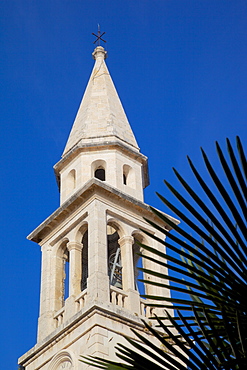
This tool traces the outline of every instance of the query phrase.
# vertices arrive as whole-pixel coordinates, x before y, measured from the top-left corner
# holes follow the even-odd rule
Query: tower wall
[[[77,191],[85,185],[85,183],[95,177],[95,171],[98,169],[104,169],[105,173],[105,182],[125,193],[139,200],[143,201],[143,190],[144,186],[143,175],[143,164],[138,156],[135,160],[129,155],[122,153],[119,149],[107,148],[106,146],[100,149],[94,148],[89,152],[82,152],[59,171],[60,181],[60,203],[63,203]]]

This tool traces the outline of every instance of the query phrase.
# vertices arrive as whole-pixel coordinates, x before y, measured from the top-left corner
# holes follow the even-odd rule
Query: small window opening
[[[124,164],[123,167],[123,173],[122,171],[123,177],[123,184],[126,185],[131,188],[135,189],[135,174],[133,168],[126,164]]]
[[[101,168],[99,168],[95,170],[94,176],[100,180],[103,181],[105,181],[105,170]]]
[[[123,184],[126,185],[127,185],[127,178],[126,174],[123,174]]]
[[[66,193],[67,195],[71,193],[76,187],[76,172],[73,168],[68,174],[67,176],[66,183]]]

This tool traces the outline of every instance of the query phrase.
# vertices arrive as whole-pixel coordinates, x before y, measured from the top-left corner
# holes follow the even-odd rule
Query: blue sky
[[[39,301],[40,263],[40,249],[38,245],[26,240],[26,236],[59,206],[59,195],[52,167],[60,158],[93,65],[91,54],[94,48],[92,32],[97,32],[97,23],[106,34],[108,56],[107,64],[142,152],[149,157],[150,185],[145,192],[146,202],[168,212],[155,195],[155,190],[170,197],[163,183],[164,178],[176,184],[172,171],[173,166],[189,180],[191,175],[186,162],[186,155],[190,156],[197,166],[201,167],[200,145],[204,148],[214,165],[218,167],[214,145],[216,139],[224,148],[226,136],[234,142],[236,134],[240,136],[245,147],[247,142],[246,126],[247,110],[247,2],[239,0],[110,0],[106,1],[84,0],[0,0],[1,26],[1,128],[0,143],[2,157],[1,164],[1,267],[1,368],[11,370],[17,367],[17,358],[35,344]]]

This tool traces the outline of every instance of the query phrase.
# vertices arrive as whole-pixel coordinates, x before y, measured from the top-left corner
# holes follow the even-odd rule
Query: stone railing
[[[81,310],[85,305],[86,303],[87,293],[87,289],[84,289],[76,298],[75,300],[76,306],[77,311]]]
[[[153,307],[149,307],[147,304],[147,300],[141,298],[140,301],[140,310],[141,316],[143,316],[149,318],[147,317],[152,317],[153,315]]]
[[[110,289],[110,302],[114,304],[123,308],[125,307],[125,303],[127,295],[124,291],[120,289],[113,286],[111,286]]]
[[[128,294],[124,291],[123,290],[113,286],[110,286],[110,302],[113,304],[122,308],[128,308]],[[144,299],[140,298],[140,315],[147,318],[154,316],[153,314],[154,308],[147,305],[148,301]],[[84,308],[87,302],[87,289],[83,291],[75,298],[76,312],[78,312],[83,308]],[[64,321],[64,317],[66,305],[65,305],[54,314],[55,328],[59,327]]]
[[[65,307],[63,306],[62,308],[55,313],[54,318],[55,322],[55,326],[56,328],[60,326],[63,322],[64,316]]]

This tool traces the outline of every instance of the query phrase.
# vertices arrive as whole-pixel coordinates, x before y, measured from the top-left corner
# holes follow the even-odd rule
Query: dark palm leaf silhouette
[[[170,288],[174,293],[179,292],[180,297],[172,296],[171,298],[145,295],[145,297],[157,301],[151,305],[164,308],[164,317],[156,317],[157,329],[143,322],[151,334],[161,343],[157,346],[135,331],[138,341],[126,338],[132,347],[120,345],[116,346],[117,356],[127,364],[120,364],[99,359],[88,359],[89,363],[105,369],[166,369],[240,369],[247,369],[247,248],[246,244],[247,234],[247,162],[240,139],[236,137],[238,156],[234,153],[231,143],[227,138],[228,158],[224,154],[216,141],[217,152],[225,177],[222,181],[201,148],[203,159],[211,179],[210,185],[201,176],[189,158],[188,163],[203,193],[195,192],[174,168],[174,174],[187,192],[186,198],[165,180],[165,184],[186,210],[177,209],[169,200],[158,194],[160,198],[181,220],[189,228],[189,232],[172,222],[166,215],[155,209],[151,209],[159,218],[172,227],[175,233],[166,230],[149,221],[148,222],[167,236],[165,242],[152,235],[148,234],[164,244],[169,253],[162,253],[149,246],[141,246],[152,254],[141,256],[169,268],[171,272],[169,276],[142,268],[141,270],[151,277],[159,277],[163,282],[141,280],[146,283]],[[177,311],[176,317],[171,317],[165,308],[170,308],[171,302]],[[170,325],[164,325],[164,319],[170,319]],[[162,260],[157,260],[156,256],[162,257]],[[173,284],[167,284],[168,278]]]

